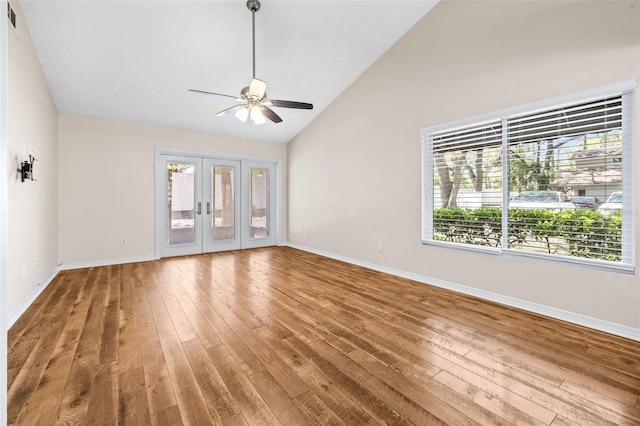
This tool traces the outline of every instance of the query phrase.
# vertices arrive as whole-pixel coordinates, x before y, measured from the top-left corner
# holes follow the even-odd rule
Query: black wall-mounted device
[[[26,180],[35,180],[33,177],[33,164],[37,159],[31,154],[29,154],[29,161],[26,160],[21,163],[21,167],[18,171],[20,172],[22,183]]]

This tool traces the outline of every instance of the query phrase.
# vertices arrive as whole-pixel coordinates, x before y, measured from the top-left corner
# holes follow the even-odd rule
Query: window
[[[626,271],[634,271],[633,217],[631,208],[634,191],[631,169],[633,161],[633,114],[634,84],[627,82],[540,103],[486,115],[482,117],[423,129],[423,224],[422,239],[425,244],[442,244],[503,254],[519,255],[594,265]]]

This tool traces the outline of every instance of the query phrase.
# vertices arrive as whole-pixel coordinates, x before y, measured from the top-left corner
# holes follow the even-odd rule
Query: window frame
[[[445,247],[508,257],[526,258],[624,273],[635,273],[635,212],[633,208],[635,202],[634,191],[636,183],[634,173],[634,145],[636,144],[635,113],[636,80],[625,80],[602,86],[524,104],[432,126],[425,127],[420,130],[422,153],[422,215],[421,240],[424,245]],[[508,238],[509,200],[509,159],[508,150],[509,144],[507,123],[511,118],[564,107],[573,104],[592,101],[613,96],[622,96],[622,132],[624,139],[622,150],[623,163],[622,175],[623,211],[631,213],[623,215],[622,226],[622,257],[619,262],[526,251],[509,248]],[[439,240],[434,240],[434,205],[435,189],[433,135],[440,132],[456,130],[471,126],[479,126],[501,119],[502,149],[502,237],[501,247],[493,247]]]

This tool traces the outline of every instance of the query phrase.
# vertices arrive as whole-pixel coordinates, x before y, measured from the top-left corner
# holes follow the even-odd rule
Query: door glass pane
[[[219,167],[217,166],[213,168],[213,183],[212,188],[213,192],[212,197],[214,205],[213,213],[211,218],[212,222],[212,240],[216,241],[233,240],[235,232],[234,213],[234,199],[235,195],[234,180],[234,167]]]
[[[195,193],[194,178],[195,168],[193,164],[168,163],[167,187],[168,189],[168,241],[169,245],[195,243],[194,198]]]
[[[269,169],[251,168],[251,179],[250,202],[251,207],[250,226],[250,238],[268,238],[270,233],[269,226]]]

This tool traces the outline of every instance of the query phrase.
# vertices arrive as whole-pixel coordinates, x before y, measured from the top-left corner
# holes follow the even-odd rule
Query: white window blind
[[[452,244],[537,257],[591,264],[625,270],[633,269],[634,255],[632,197],[634,192],[631,168],[633,161],[633,90],[629,89],[616,93],[576,100],[527,111],[525,107],[514,112],[484,116],[484,120],[423,130],[423,183],[425,188],[423,204],[423,241],[427,243]]]
[[[477,245],[501,247],[501,236],[493,227],[501,228],[500,212],[496,208],[502,206],[502,165],[501,161],[502,129],[502,120],[493,120],[488,122],[457,129],[433,133],[433,179],[434,183],[433,200],[434,211],[433,224],[433,237],[439,240]],[[478,209],[471,222],[463,209],[483,207],[490,208]]]

